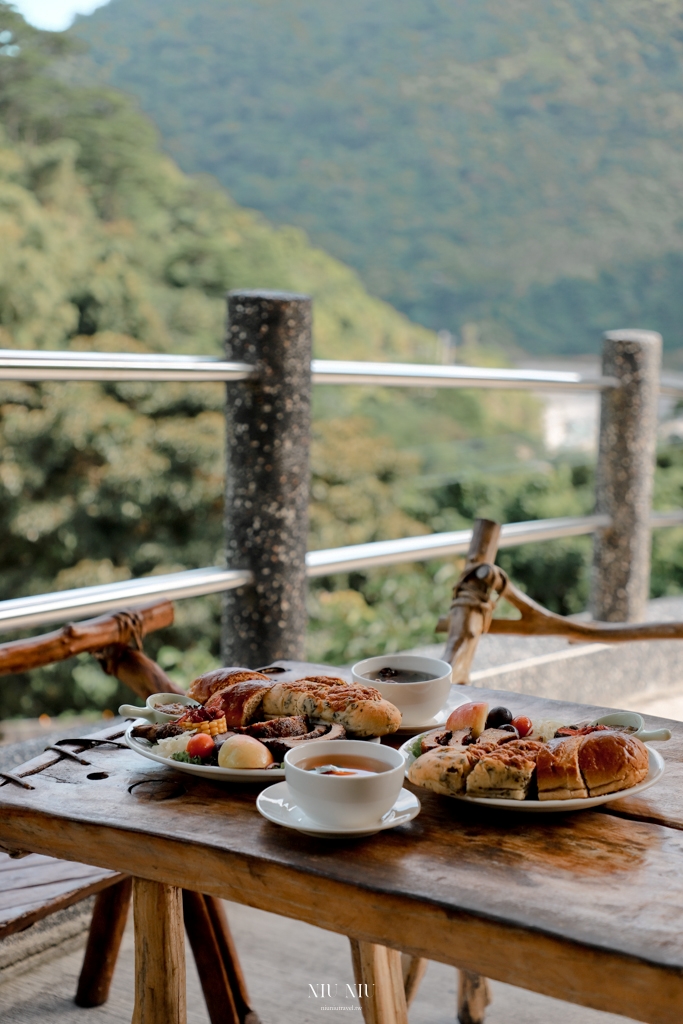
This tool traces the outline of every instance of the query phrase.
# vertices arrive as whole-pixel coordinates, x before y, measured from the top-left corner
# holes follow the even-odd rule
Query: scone
[[[417,758],[408,770],[408,779],[414,784],[444,795],[460,794],[465,791],[466,781],[471,769],[470,760],[464,750],[446,746],[431,750]]]

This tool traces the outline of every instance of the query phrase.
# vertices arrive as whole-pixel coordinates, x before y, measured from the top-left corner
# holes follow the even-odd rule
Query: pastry
[[[228,729],[246,726],[263,717],[263,698],[272,685],[271,681],[265,677],[257,677],[234,682],[214,691],[205,704],[205,708],[215,714],[221,713],[225,718]]]
[[[465,792],[466,781],[471,769],[470,760],[466,751],[462,748],[440,746],[427,752],[415,760],[408,770],[408,779],[414,784],[448,796]]]
[[[539,800],[565,800],[588,797],[588,791],[579,766],[579,752],[585,737],[578,736],[552,741],[544,745],[537,758],[537,783]]]
[[[579,757],[579,765],[590,796],[598,796],[633,787],[645,779],[649,769],[649,760],[647,748],[637,737],[615,731],[592,733],[583,737]]]
[[[203,675],[194,680],[187,691],[186,695],[204,705],[216,691],[246,680],[255,679],[270,682],[269,677],[254,670],[239,668],[228,667],[214,670]]]
[[[305,715],[317,721],[342,724],[349,734],[361,737],[370,737],[386,735],[396,731],[400,725],[401,713],[394,705],[383,699],[380,693],[374,687],[345,682],[341,678],[323,676],[305,678],[292,682],[272,683],[263,696],[262,711],[265,715],[281,716],[286,715]]]
[[[468,796],[475,797],[523,800],[527,797],[536,767],[534,758],[521,751],[512,750],[506,745],[486,755],[475,763],[466,779],[466,791]]]

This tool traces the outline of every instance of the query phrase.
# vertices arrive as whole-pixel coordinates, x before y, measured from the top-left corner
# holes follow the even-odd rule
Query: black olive
[[[511,723],[513,716],[511,711],[507,708],[500,706],[492,709],[489,713],[486,722],[486,728],[499,728],[504,725]]]
[[[501,731],[506,731],[512,733],[517,738],[519,738],[519,734],[517,728],[510,724],[505,724],[498,727]]]

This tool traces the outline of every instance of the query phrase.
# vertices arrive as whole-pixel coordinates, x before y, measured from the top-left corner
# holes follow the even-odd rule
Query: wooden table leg
[[[246,985],[221,900],[191,891],[183,890],[183,905],[185,926],[193,953],[212,1024],[259,1024],[258,1017],[250,1007]]]
[[[251,1007],[246,982],[237,951],[229,926],[223,903],[220,899],[212,896],[204,896],[206,907],[213,926],[213,930],[237,1009],[242,1024],[260,1024],[259,1018]]]
[[[360,1002],[365,1024],[408,1024],[407,1008],[401,957],[400,952],[381,945],[350,939],[354,973],[356,984],[360,993]]]
[[[457,1016],[460,1024],[484,1024],[486,1007],[491,1003],[491,993],[489,984],[487,979],[477,974],[460,969],[458,995]]]
[[[186,1003],[185,950],[181,890],[175,887],[139,878],[133,878],[133,897],[135,932],[135,1006],[132,1020],[134,1024],[187,1024]]]
[[[104,1004],[107,999],[127,919],[132,889],[132,879],[126,878],[99,892],[96,897],[84,958],[74,1002],[80,1007],[91,1008]]]
[[[423,958],[410,956],[409,954],[401,954],[402,968],[404,986],[406,1003],[409,1008],[418,990],[427,968],[428,961]]]

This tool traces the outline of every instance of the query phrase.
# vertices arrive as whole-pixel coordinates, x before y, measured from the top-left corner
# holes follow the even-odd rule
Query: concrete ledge
[[[502,689],[583,703],[612,704],[637,696],[647,699],[678,695],[683,691],[683,641],[653,641],[616,644],[571,644],[560,638],[485,635],[479,643],[471,677],[472,685]],[[648,604],[647,621],[683,621],[683,596],[655,599]],[[443,644],[416,648],[415,652],[442,657]]]

